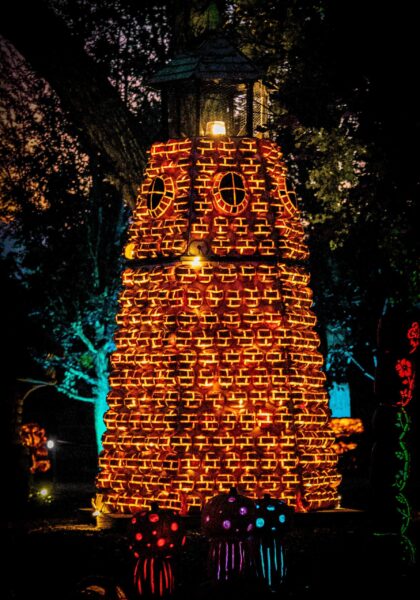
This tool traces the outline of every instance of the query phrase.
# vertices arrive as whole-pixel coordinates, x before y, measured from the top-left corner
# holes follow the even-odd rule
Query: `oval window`
[[[214,195],[217,206],[222,212],[230,214],[238,214],[246,208],[247,202],[247,193],[244,179],[240,174],[233,172],[229,172],[222,174],[224,173],[218,175],[218,186],[216,181],[216,190]]]
[[[270,178],[270,193],[277,201],[275,205],[277,209],[291,217],[296,213],[298,204],[296,194],[289,181],[284,175]]]
[[[172,202],[174,195],[174,187],[172,181],[167,177],[156,176],[151,182],[146,195],[147,208],[151,216],[155,218],[161,217],[166,211]]]
[[[287,178],[286,179],[286,189],[290,200],[295,208],[297,209],[298,204],[297,199],[296,193],[294,189],[291,185]]]

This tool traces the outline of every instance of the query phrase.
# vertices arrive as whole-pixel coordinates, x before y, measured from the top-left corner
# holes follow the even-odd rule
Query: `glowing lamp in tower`
[[[224,122],[225,121],[211,121],[206,124],[206,135],[214,135],[212,136],[221,135],[226,135],[226,126]]]
[[[219,34],[212,34],[194,53],[178,55],[152,79],[152,83],[162,91],[163,122],[167,130],[163,137],[177,138],[220,135],[237,136],[253,136],[256,130],[265,129],[267,122],[267,91],[261,80],[262,74],[258,68]]]
[[[188,511],[201,508],[215,494],[236,486],[240,494],[256,498],[267,494],[301,511],[337,506],[339,481],[322,366],[306,261],[308,254],[293,192],[288,186],[281,149],[266,137],[266,95],[259,70],[224,38],[212,36],[193,54],[178,56],[155,76],[153,84],[161,89],[168,141],[153,143],[131,224],[125,253],[127,260],[117,320],[116,349],[111,358],[109,406],[97,485],[110,512],[132,512],[149,508],[154,501],[165,509]]]

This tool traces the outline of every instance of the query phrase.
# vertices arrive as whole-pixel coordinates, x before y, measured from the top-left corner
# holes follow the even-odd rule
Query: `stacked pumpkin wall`
[[[104,445],[97,484],[110,511],[132,512],[158,501],[160,506],[185,511],[200,506],[217,492],[235,485],[245,495],[257,497],[267,493],[301,510],[334,507],[338,504],[336,458],[329,422],[328,397],[324,386],[323,359],[319,352],[308,272],[305,263],[308,253],[293,193],[287,189],[286,170],[278,146],[266,139],[222,137],[177,140],[154,144],[132,222],[126,255],[131,263],[124,272],[112,373]]]

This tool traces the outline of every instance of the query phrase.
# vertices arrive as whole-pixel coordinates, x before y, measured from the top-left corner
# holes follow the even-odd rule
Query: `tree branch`
[[[72,367],[67,367],[65,368],[67,372],[72,374],[82,380],[83,380],[93,386],[97,385],[97,381],[82,371],[80,371]]]
[[[375,377],[365,370],[363,366],[357,361],[351,353],[348,353],[348,357],[351,362],[356,365],[367,378],[374,381],[375,379]]]
[[[90,352],[95,355],[98,351],[86,335],[83,330],[82,326],[80,322],[76,322],[78,323],[73,323],[73,329],[75,333],[79,338],[85,345]]]
[[[94,403],[94,399],[92,398],[88,398],[75,393],[70,390],[66,389],[65,386],[57,385],[57,390],[72,399],[84,402],[90,403]]]

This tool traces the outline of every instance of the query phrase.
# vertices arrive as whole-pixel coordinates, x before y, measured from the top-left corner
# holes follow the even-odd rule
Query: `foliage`
[[[64,19],[69,28],[83,43],[85,50],[103,70],[111,83],[118,91],[127,108],[134,114],[144,133],[144,147],[148,148],[160,127],[159,99],[155,92],[147,87],[147,83],[154,73],[165,61],[168,48],[170,28],[166,3],[157,3],[147,0],[142,2],[115,0],[101,0],[93,3],[88,0],[54,0],[50,3]]]
[[[74,137],[69,133],[68,126],[56,99],[46,84],[37,80],[12,50],[4,45],[3,69],[9,69],[8,76],[2,75],[8,83],[2,90],[1,106],[5,117],[1,124],[3,132],[0,148],[2,170],[0,184],[4,203],[2,207],[4,250],[8,261],[14,260],[15,277],[20,285],[20,294],[26,297],[30,317],[41,326],[44,333],[26,341],[32,346],[32,355],[43,367],[47,376],[55,380],[57,389],[69,397],[95,403],[95,413],[104,411],[108,376],[108,357],[112,344],[121,259],[121,248],[129,213],[113,190],[100,178],[98,166],[81,151]],[[25,74],[25,88],[14,82],[14,73]],[[98,444],[102,425],[101,413],[98,417]]]
[[[230,4],[228,29],[241,41],[244,50],[266,69],[268,86],[272,89],[272,124],[274,135],[284,150],[290,176],[300,199],[311,251],[312,286],[315,292],[316,311],[322,336],[329,330],[335,330],[327,361],[329,377],[340,380],[347,377],[350,362],[371,379],[374,369],[377,323],[384,307],[397,304],[411,306],[419,299],[418,242],[414,229],[418,176],[408,155],[395,153],[395,140],[407,144],[407,133],[395,126],[398,121],[420,122],[413,107],[400,97],[397,87],[389,85],[389,68],[383,68],[381,61],[387,59],[396,81],[401,83],[402,73],[410,62],[409,43],[398,36],[399,15],[382,8],[380,13],[362,2],[336,2],[327,0],[299,3],[292,0],[266,2],[262,5],[254,0],[238,0]],[[388,42],[391,32],[394,42],[391,52]]]

